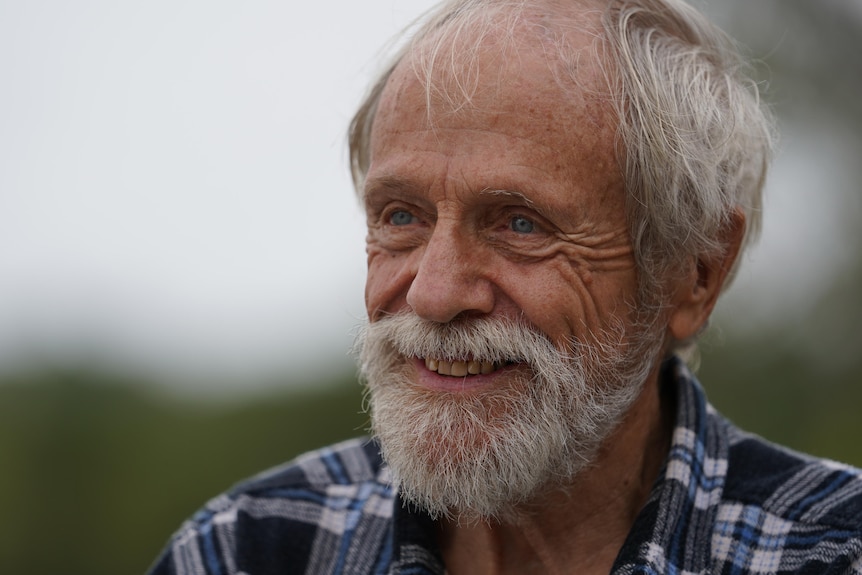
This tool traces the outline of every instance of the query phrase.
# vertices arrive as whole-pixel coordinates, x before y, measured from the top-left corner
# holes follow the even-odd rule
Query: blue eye
[[[414,216],[409,212],[405,210],[398,210],[391,213],[389,217],[389,224],[396,226],[401,226],[408,225],[414,222],[415,220]]]
[[[535,227],[533,222],[523,217],[519,216],[514,216],[510,221],[509,225],[511,230],[517,233],[528,234],[533,232]]]

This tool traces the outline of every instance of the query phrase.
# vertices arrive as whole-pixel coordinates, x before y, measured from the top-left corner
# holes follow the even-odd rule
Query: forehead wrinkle
[[[369,192],[385,191],[390,192],[397,193],[401,195],[418,195],[421,189],[419,185],[411,180],[396,176],[383,174],[366,179],[362,192],[362,199],[367,199]]]

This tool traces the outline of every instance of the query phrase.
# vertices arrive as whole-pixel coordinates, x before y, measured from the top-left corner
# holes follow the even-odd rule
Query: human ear
[[[745,231],[745,217],[740,209],[736,207],[722,230],[722,242],[725,248],[719,253],[694,258],[686,274],[677,283],[674,290],[674,297],[668,322],[668,332],[675,341],[684,341],[697,335],[706,324],[738,255]]]

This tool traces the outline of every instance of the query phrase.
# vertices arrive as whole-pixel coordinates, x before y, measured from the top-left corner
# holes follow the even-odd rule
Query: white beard
[[[363,328],[357,342],[361,374],[367,385],[373,432],[380,441],[384,458],[399,483],[402,497],[435,517],[456,517],[462,521],[515,518],[519,507],[547,489],[565,485],[594,460],[599,447],[629,409],[658,358],[660,337],[651,337],[646,329],[623,345],[620,334],[591,346],[573,343],[571,356],[560,352],[544,335],[533,329],[499,319],[483,318],[443,324],[426,321],[409,312],[387,317]],[[529,367],[530,373],[514,371],[502,375],[505,385],[459,393],[432,390],[411,381],[410,357],[461,360],[467,358],[496,363],[517,362]]]

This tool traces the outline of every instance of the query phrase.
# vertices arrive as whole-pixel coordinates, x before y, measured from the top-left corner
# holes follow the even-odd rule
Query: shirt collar
[[[709,570],[711,537],[723,491],[727,472],[729,447],[722,421],[707,402],[703,389],[682,361],[674,356],[662,366],[660,381],[665,390],[674,394],[676,402],[676,421],[670,450],[662,471],[647,503],[639,514],[617,559],[612,573],[703,573]]]

